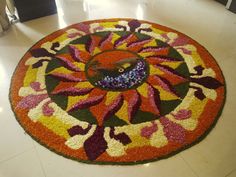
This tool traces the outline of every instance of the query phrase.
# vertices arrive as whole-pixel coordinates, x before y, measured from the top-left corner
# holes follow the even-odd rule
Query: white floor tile
[[[155,162],[142,165],[130,166],[122,166],[100,165],[95,165],[83,164],[60,156],[37,144],[35,144],[37,150],[47,177],[55,177],[53,176],[62,177],[66,176],[71,177],[83,177],[87,176],[92,177],[147,177],[153,177],[154,175],[157,177],[197,177],[183,160],[180,156],[171,157],[171,158]]]
[[[212,0],[114,0],[57,0],[58,8],[58,14],[22,23],[15,24],[11,28],[4,36],[0,37],[0,142],[0,177],[33,177],[44,176],[40,164],[40,157],[43,168],[47,177],[88,177],[127,177],[201,177],[236,177],[235,169],[236,165],[236,136],[235,132],[236,122],[235,116],[236,112],[236,94],[235,90],[236,86],[235,64],[236,52],[236,15],[228,11],[220,4]],[[58,29],[77,22],[101,18],[113,18],[115,17],[127,17],[147,20],[171,27],[190,36],[206,47],[217,60],[223,71],[226,79],[227,87],[227,100],[223,113],[216,126],[211,132],[208,137],[198,144],[187,150],[171,158],[144,165],[132,166],[103,166],[82,164],[65,158],[53,153],[34,142],[38,155],[35,152],[33,142],[29,136],[24,134],[24,131],[16,121],[9,105],[8,95],[10,79],[15,67],[25,52],[36,42],[46,35]]]
[[[0,127],[1,125],[0,132],[0,138],[1,142],[0,147],[0,162],[5,160],[25,151],[33,148],[32,139],[26,134],[25,134],[23,130],[20,126],[15,119],[13,114],[8,109],[9,114],[4,114],[0,113]],[[6,107],[2,108],[5,109],[5,108]]]
[[[34,149],[20,155],[16,157],[1,163],[0,164],[0,177],[45,177],[44,175],[37,156]]]
[[[225,124],[223,119],[227,119],[227,116],[222,116],[217,125],[210,134],[207,138],[198,144],[187,150],[182,152],[181,154],[185,160],[194,171],[200,177],[223,177],[227,175],[231,171],[235,168],[236,160],[236,151],[235,153],[236,145],[236,139],[234,131],[233,133],[234,128],[233,125]]]

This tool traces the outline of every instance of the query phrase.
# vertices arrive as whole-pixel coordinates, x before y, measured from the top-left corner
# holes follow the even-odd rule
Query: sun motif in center
[[[144,34],[127,32],[98,32],[82,37],[77,41],[73,41],[70,45],[58,52],[54,59],[51,62],[60,62],[50,69],[50,63],[47,69],[47,78],[52,78],[57,81],[55,85],[48,90],[51,96],[61,96],[66,99],[65,108],[68,113],[72,113],[79,110],[88,110],[90,114],[96,119],[97,124],[101,126],[109,119],[114,116],[128,124],[132,123],[138,113],[142,123],[145,122],[145,115],[150,114],[157,118],[163,115],[162,104],[169,103],[171,105],[173,101],[181,101],[187,92],[179,92],[178,87],[182,87],[189,83],[187,66],[184,61],[177,51],[170,46]],[[179,73],[185,70],[185,73]],[[50,85],[49,81],[46,82]]]
[[[86,64],[86,73],[87,77],[92,84],[103,89],[111,90],[115,91],[119,91],[136,87],[140,85],[148,76],[148,66],[145,61],[141,57],[134,53],[124,50],[110,50],[103,52],[96,55]]]

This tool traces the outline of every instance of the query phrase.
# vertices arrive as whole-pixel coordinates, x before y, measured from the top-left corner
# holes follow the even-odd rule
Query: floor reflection
[[[97,1],[91,0],[56,0],[57,4],[58,13],[59,27],[62,28],[70,24],[71,24],[90,19],[94,19],[111,18],[126,17],[139,19],[143,19],[145,18],[144,14],[146,14],[147,10],[148,1],[144,0],[112,0],[114,1],[106,0],[101,0]]]

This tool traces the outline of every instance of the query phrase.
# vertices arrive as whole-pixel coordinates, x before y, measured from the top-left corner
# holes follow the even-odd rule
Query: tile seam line
[[[11,156],[11,157],[4,159],[0,161],[0,166],[3,162],[4,163],[13,159],[28,152],[34,149],[34,147],[30,147],[32,148],[29,148],[21,152]]]
[[[196,172],[191,166],[185,159],[181,154],[180,154],[181,159],[183,160],[185,164],[189,167],[196,177],[200,177],[199,176]]]
[[[230,172],[229,170],[229,174],[228,172],[224,177],[229,177],[232,173],[236,171],[236,168],[232,169]]]
[[[34,141],[33,143],[34,149],[37,157],[39,160],[40,166],[42,171],[44,175],[44,177],[47,177],[45,170],[43,166],[42,160],[41,159],[39,155],[39,153],[37,149],[35,143],[34,145]]]

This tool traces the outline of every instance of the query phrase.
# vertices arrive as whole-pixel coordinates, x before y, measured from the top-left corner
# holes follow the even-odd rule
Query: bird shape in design
[[[111,58],[106,57],[102,56],[95,56],[88,64],[87,71],[87,75],[92,83],[96,86],[111,90],[120,90],[132,88],[137,86],[146,78],[147,74],[147,67],[146,63],[143,59],[136,55],[132,53],[125,52],[125,56],[119,55],[115,55]],[[119,54],[123,54],[123,52],[118,51],[118,53],[116,52],[114,53]],[[138,78],[136,77],[139,76]]]

